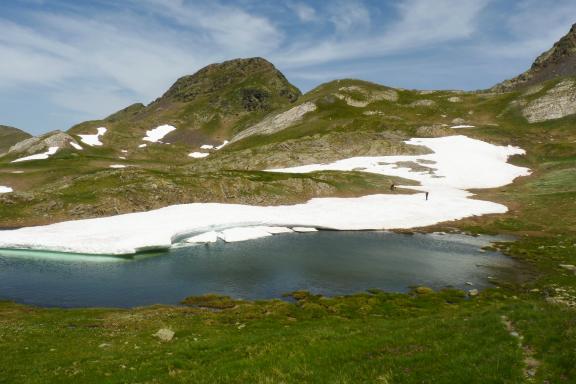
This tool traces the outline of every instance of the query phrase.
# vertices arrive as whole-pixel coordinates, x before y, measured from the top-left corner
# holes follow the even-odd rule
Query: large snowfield
[[[401,177],[418,181],[420,186],[396,187],[414,189],[414,194],[381,194],[352,198],[316,198],[302,204],[287,206],[255,206],[213,203],[201,203],[177,205],[147,212],[135,213],[103,218],[64,222],[46,226],[32,227],[0,232],[0,248],[19,248],[95,254],[129,254],[144,250],[165,249],[182,242],[209,242],[219,238],[228,241],[238,241],[265,236],[294,229],[317,228],[340,230],[381,230],[420,227],[471,216],[506,212],[508,207],[492,202],[473,199],[467,189],[492,188],[509,184],[517,177],[529,174],[531,170],[506,163],[509,156],[524,154],[522,149],[510,146],[498,146],[463,136],[411,139],[406,143],[425,146],[434,152],[426,155],[404,156],[358,157],[327,164],[318,164],[269,171],[302,173],[323,170],[361,171]],[[428,201],[424,196],[429,192]]]

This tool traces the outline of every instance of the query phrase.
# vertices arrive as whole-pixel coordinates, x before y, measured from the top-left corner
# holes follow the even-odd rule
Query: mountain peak
[[[223,91],[233,86],[239,86],[244,85],[248,86],[252,83],[263,83],[269,88],[276,89],[290,101],[295,101],[301,93],[291,85],[280,71],[276,69],[274,65],[265,59],[260,57],[242,58],[222,62],[209,65],[201,69],[192,75],[184,76],[177,80],[161,98],[174,100],[184,102],[194,101],[197,97]]]
[[[507,80],[491,88],[496,91],[508,91],[546,81],[557,77],[576,76],[576,24],[574,24],[566,35],[559,40],[548,50],[537,57],[529,70],[512,79]]]

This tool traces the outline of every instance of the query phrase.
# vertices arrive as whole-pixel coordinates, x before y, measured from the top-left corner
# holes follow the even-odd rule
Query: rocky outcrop
[[[350,131],[348,132],[332,132],[323,135],[317,134],[301,138],[285,140],[281,142],[274,142],[232,152],[220,152],[200,163],[192,164],[188,167],[191,171],[198,172],[216,171],[222,169],[248,170],[253,169],[260,169],[283,168],[305,164],[326,163],[349,157],[418,154],[429,153],[425,148],[405,144],[406,136],[392,132],[374,132]]]
[[[432,107],[436,105],[436,103],[434,100],[424,99],[422,100],[418,100],[413,102],[408,105],[411,107]]]
[[[399,97],[398,92],[392,89],[380,90],[370,90],[357,86],[348,86],[339,88],[340,92],[333,94],[338,98],[345,101],[348,105],[359,108],[363,108],[374,102],[384,100],[392,102],[396,102]]]
[[[576,24],[574,24],[566,35],[554,44],[552,48],[542,54],[535,60],[530,69],[516,77],[498,84],[491,88],[492,91],[501,92],[514,90],[523,87],[536,84],[559,77],[576,76]]]
[[[38,137],[33,137],[20,142],[14,145],[9,149],[8,154],[17,154],[30,155],[47,150],[51,147],[66,148],[74,148],[73,145],[80,147],[77,141],[72,136],[60,131],[54,131]]]
[[[576,113],[576,81],[567,79],[559,83],[548,91],[543,95],[529,102],[521,108],[523,116],[531,123],[541,122],[564,117]]]
[[[304,115],[309,112],[315,111],[317,107],[313,102],[306,102],[277,115],[265,119],[261,122],[239,133],[230,140],[231,143],[238,141],[253,135],[269,135],[278,132],[287,128],[301,120]]]
[[[6,126],[0,125],[0,157],[8,151],[10,147],[19,142],[27,139],[31,137],[31,135],[25,132],[13,127]]]

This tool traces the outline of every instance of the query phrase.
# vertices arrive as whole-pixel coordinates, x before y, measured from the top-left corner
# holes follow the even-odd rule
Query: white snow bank
[[[216,242],[219,238],[226,242],[237,242],[260,238],[283,233],[292,233],[294,231],[287,227],[265,226],[249,226],[247,227],[241,227],[225,229],[219,232],[215,231],[211,231],[190,237],[184,240],[185,243],[211,243]]]
[[[208,154],[210,153],[197,152],[193,152],[188,155],[188,156],[194,158],[204,158],[210,155]]]
[[[302,233],[312,232],[316,232],[319,231],[315,228],[311,227],[294,227],[291,229],[295,232]]]
[[[224,142],[220,145],[215,147],[215,150],[219,150],[228,144],[229,142],[228,140],[224,140]]]
[[[69,144],[74,148],[77,150],[83,150],[83,148],[78,144],[76,142],[70,141]]]
[[[13,192],[13,189],[9,187],[5,186],[0,186],[0,194]]]
[[[142,140],[150,142],[155,142],[153,143],[159,142],[169,133],[177,129],[176,128],[176,127],[169,125],[162,125],[147,131],[145,136]]]
[[[258,227],[240,227],[236,228],[232,228],[223,230],[218,236],[225,242],[237,242],[260,238],[269,236],[273,236],[269,232],[262,228]]]
[[[186,243],[213,243],[218,241],[218,233],[214,231],[209,231],[211,232],[202,233],[202,234],[191,237],[185,240]]]
[[[453,129],[458,129],[471,128],[475,128],[475,126],[471,125],[455,125],[450,127]]]
[[[198,234],[217,230],[253,226],[307,227],[341,230],[377,230],[420,227],[471,216],[506,212],[507,208],[503,205],[487,201],[471,199],[472,194],[464,190],[474,188],[492,188],[508,184],[516,177],[529,174],[529,170],[506,163],[508,156],[525,153],[520,148],[497,146],[463,136],[451,136],[438,138],[412,139],[407,143],[428,146],[434,153],[426,155],[402,156],[360,157],[342,160],[329,164],[312,165],[277,171],[288,172],[307,172],[323,169],[346,170],[365,168],[365,172],[393,175],[420,181],[422,185],[410,188],[431,193],[427,201],[423,193],[409,194],[381,194],[352,198],[317,198],[302,204],[287,206],[257,206],[211,203],[201,203],[177,205],[147,212],[134,213],[103,218],[64,222],[47,226],[31,227],[8,231],[0,231],[0,248],[24,248],[96,254],[128,254],[143,250],[169,248],[173,243],[189,234]],[[406,167],[396,166],[399,161],[420,162],[420,166],[430,166],[430,172],[416,172]]]
[[[104,135],[107,131],[107,128],[103,127],[99,127],[96,134],[87,134],[77,135],[80,137],[81,141],[90,146],[101,146],[104,144],[100,141],[100,137]]]
[[[124,168],[128,167],[126,165],[118,164],[112,164],[114,165],[109,165],[109,168],[118,169]]]
[[[214,146],[213,145],[205,144],[203,145],[199,148],[207,150],[214,149]]]
[[[59,149],[59,147],[49,147],[47,151],[42,153],[37,154],[21,158],[14,160],[10,163],[12,163],[35,160],[43,160],[47,159],[52,155],[56,153]]]

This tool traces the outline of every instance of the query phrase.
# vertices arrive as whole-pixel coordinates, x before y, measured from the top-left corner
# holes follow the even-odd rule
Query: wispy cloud
[[[432,44],[438,44],[468,38],[473,34],[477,26],[476,19],[487,4],[489,0],[436,0],[432,8],[428,0],[407,0],[397,3],[395,9],[398,18],[386,25],[370,28],[361,35],[355,34],[331,36],[318,42],[314,41],[304,44],[298,43],[273,57],[289,66],[297,66],[315,64],[339,60],[371,58],[428,47]],[[341,23],[348,29],[355,29],[369,27],[370,21],[363,6],[359,6],[359,11]],[[345,15],[345,10],[341,10],[338,14]]]
[[[305,23],[314,21],[319,19],[315,9],[311,6],[305,3],[299,2],[288,2],[286,5],[289,9],[293,11],[301,22],[305,22]]]
[[[26,100],[23,92],[36,95],[33,105],[22,103],[22,115],[29,119],[29,110],[51,110],[54,115],[93,118],[105,115],[136,101],[148,102],[159,96],[179,76],[192,73],[207,64],[237,57],[265,56],[293,76],[296,84],[309,88],[333,77],[363,77],[395,85],[400,77],[407,87],[422,84],[407,76],[398,76],[403,67],[425,75],[427,67],[431,76],[453,72],[454,76],[429,79],[431,84],[455,87],[450,79],[467,80],[463,86],[491,81],[530,62],[533,57],[566,32],[576,12],[574,0],[521,0],[514,2],[499,2],[492,0],[393,0],[375,2],[368,0],[337,0],[326,2],[303,0],[270,3],[262,0],[225,0],[206,2],[198,0],[98,0],[88,3],[65,0],[46,2],[35,0],[18,0],[0,4],[0,102],[0,116],[16,116],[15,100]],[[61,118],[59,125],[40,128],[65,128],[73,121]],[[471,82],[466,75],[472,65],[476,74]],[[0,122],[20,125],[14,120]]]

